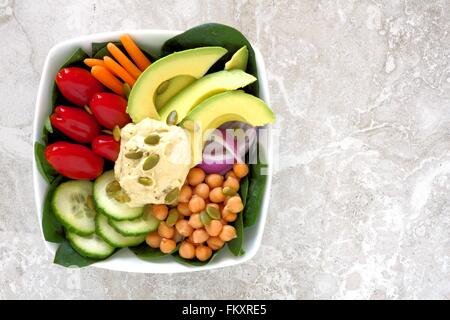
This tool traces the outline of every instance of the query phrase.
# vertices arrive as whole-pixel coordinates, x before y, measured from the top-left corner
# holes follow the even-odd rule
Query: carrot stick
[[[116,78],[106,67],[97,65],[98,66],[93,66],[91,70],[91,74],[99,81],[108,88],[117,94],[123,96],[124,94],[122,89],[123,87],[123,83]]]
[[[128,59],[124,53],[115,45],[113,43],[109,43],[108,42],[107,47],[108,50],[111,54],[124,69],[136,79],[139,77],[142,72],[136,67],[132,61]]]
[[[133,40],[130,35],[126,34],[123,34],[120,38],[120,40],[122,44],[126,50],[129,55],[142,72],[143,71],[152,63],[150,61],[144,54]]]
[[[105,65],[103,61],[104,60],[91,58],[88,58],[84,59],[84,62],[87,66],[92,67],[96,65],[105,66]]]
[[[126,70],[113,59],[107,56],[106,55],[103,59],[106,66],[113,74],[121,79],[125,82],[131,87],[133,86],[136,81]]]

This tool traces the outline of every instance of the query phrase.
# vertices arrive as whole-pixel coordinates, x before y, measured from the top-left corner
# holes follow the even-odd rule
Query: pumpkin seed
[[[151,178],[147,177],[139,177],[138,180],[139,183],[145,186],[151,186],[153,184],[153,180]]]
[[[115,200],[121,203],[129,202],[131,200],[129,196],[127,194],[123,193],[118,193],[120,194],[116,194],[114,197]]]
[[[92,111],[88,105],[85,105],[84,107],[85,111],[91,115],[93,115]]]
[[[92,196],[90,195],[88,195],[86,199],[86,203],[89,208],[94,211],[95,209],[95,204]]]
[[[119,126],[117,125],[115,125],[112,134],[113,132],[113,137],[116,142],[120,141],[121,135],[121,131]]]
[[[190,131],[194,131],[195,128],[194,123],[192,120],[187,120],[183,122],[183,127],[188,130]]]
[[[158,95],[164,93],[162,92],[166,91],[169,85],[169,80],[162,82],[159,87],[158,86],[157,93]]]
[[[144,139],[144,142],[149,145],[156,145],[158,144],[160,140],[160,136],[156,134],[152,134],[148,136]]]
[[[222,191],[222,193],[226,196],[232,196],[236,195],[236,191],[232,188],[228,187],[224,187]]]
[[[105,190],[109,197],[113,195],[121,190],[121,187],[118,181],[114,180],[107,185]]]
[[[144,162],[143,166],[143,170],[149,170],[155,167],[158,163],[160,158],[158,154],[152,154],[147,157],[147,158]]]
[[[136,151],[134,152],[129,152],[125,154],[125,157],[129,159],[134,159],[134,160],[142,158],[143,154],[143,152],[141,151]]]
[[[203,225],[206,226],[210,225],[210,224],[212,220],[210,216],[209,216],[207,212],[203,211],[200,214],[200,219]]]
[[[170,226],[174,226],[176,223],[178,219],[179,215],[179,213],[177,209],[174,208],[170,210],[168,216],[166,220],[166,223]]]
[[[221,215],[219,210],[213,206],[207,205],[206,210],[206,212],[211,219],[213,219],[217,220],[221,218]]]
[[[177,113],[174,109],[172,112],[170,112],[167,118],[166,123],[169,125],[175,125],[177,123],[178,117]]]
[[[170,204],[174,202],[174,201],[178,199],[179,192],[179,188],[175,188],[166,194],[165,198],[165,202]]]
[[[131,91],[131,88],[128,83],[124,83],[123,88],[122,86],[122,91],[128,100],[129,95]]]

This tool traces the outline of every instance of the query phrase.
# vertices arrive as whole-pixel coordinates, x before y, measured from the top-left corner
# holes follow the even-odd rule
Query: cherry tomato
[[[59,71],[56,77],[56,83],[61,93],[67,100],[76,105],[81,106],[87,105],[95,93],[105,91],[105,89],[101,83],[92,76],[90,72],[84,69],[75,67],[70,67],[68,68],[64,68]]]
[[[46,147],[45,152],[45,156],[50,165],[59,173],[64,176],[73,179],[82,179],[91,180],[97,178],[103,171],[104,160],[88,148],[82,145],[65,142],[56,142]]]
[[[52,126],[56,128],[70,138],[81,143],[90,143],[94,138],[100,134],[100,128],[94,116],[90,115],[85,111],[78,108],[62,106],[57,106],[50,118]]]
[[[92,142],[92,150],[97,154],[108,160],[112,161],[116,161],[119,154],[120,148],[120,143],[114,140],[113,136],[107,135],[101,135],[94,138]]]
[[[122,127],[127,124],[131,122],[131,118],[129,116],[126,112],[127,100],[120,96],[112,93],[99,93],[94,95],[89,105],[98,122],[104,127],[109,129],[113,129],[115,125]]]

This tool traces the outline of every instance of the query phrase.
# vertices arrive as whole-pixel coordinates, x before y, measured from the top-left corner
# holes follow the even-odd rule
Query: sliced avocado
[[[173,111],[177,111],[177,123],[181,122],[189,112],[192,109],[206,99],[214,95],[225,91],[234,90],[245,86],[257,80],[254,76],[248,74],[241,70],[233,70],[227,71],[225,70],[209,74],[198,80],[197,80],[187,87],[165,104],[163,108],[159,112],[162,121],[166,121],[169,114]]]
[[[182,51],[171,54],[158,60],[152,64],[140,75],[129,95],[127,111],[135,124],[146,117],[155,119],[159,119],[159,115],[156,109],[155,102],[156,91],[162,83],[176,76],[183,75],[188,75],[198,79],[204,75],[214,63],[218,61],[228,51],[221,47],[201,47]]]
[[[275,115],[263,100],[239,90],[235,91],[229,91],[215,95],[205,100],[191,111],[185,118],[180,125],[191,132],[191,138],[193,161],[193,166],[201,162],[203,146],[208,137],[206,132],[218,127],[227,122],[234,121],[238,121],[247,123],[253,126],[261,126],[275,121]]]
[[[164,82],[158,89],[157,94],[155,99],[155,103],[157,110],[160,110],[162,106],[164,106],[171,98],[177,94],[183,89],[197,79],[193,77],[188,75],[180,75],[168,80],[166,88],[160,92],[160,89],[164,86]]]
[[[232,58],[225,64],[225,70],[239,69],[245,71],[247,67],[248,57],[249,54],[246,46],[244,46],[241,48],[233,54]]]

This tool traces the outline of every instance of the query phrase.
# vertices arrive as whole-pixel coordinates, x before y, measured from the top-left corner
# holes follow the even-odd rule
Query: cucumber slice
[[[98,212],[102,213],[112,219],[117,220],[125,220],[134,219],[140,217],[143,213],[143,207],[134,208],[130,207],[125,203],[119,202],[109,196],[106,191],[107,186],[112,182],[115,181],[115,178],[113,170],[104,173],[99,177],[96,180],[94,184],[94,198]]]
[[[87,236],[93,234],[95,231],[95,221],[94,221],[96,213],[88,204],[88,198],[92,196],[93,188],[93,183],[86,180],[72,180],[59,185],[55,191],[51,204],[56,217],[68,230],[82,236]]]
[[[109,223],[108,218],[104,215],[99,212],[96,216],[96,231],[98,235],[110,245],[118,248],[131,246],[135,246],[141,243],[145,240],[145,235],[139,236],[124,236],[116,231]]]
[[[156,230],[158,228],[160,221],[153,216],[151,212],[151,206],[146,206],[144,210],[143,216],[136,219],[130,220],[126,220],[118,221],[113,219],[109,219],[109,223],[116,231],[125,236],[133,236],[146,235],[151,232]]]
[[[88,236],[80,236],[73,232],[67,231],[66,236],[73,248],[75,250],[81,255],[86,257],[98,259],[103,259],[108,257],[114,252],[115,248],[111,246],[95,234]]]

